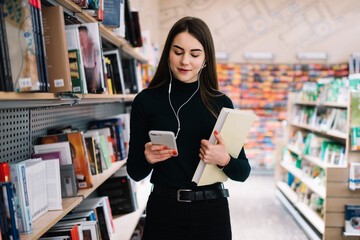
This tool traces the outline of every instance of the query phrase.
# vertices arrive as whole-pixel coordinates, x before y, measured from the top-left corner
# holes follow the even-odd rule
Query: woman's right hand
[[[166,146],[162,145],[153,144],[150,142],[149,142],[145,144],[145,149],[144,153],[147,161],[151,164],[152,164],[166,160],[178,154],[177,153],[176,151],[172,149],[168,149]]]

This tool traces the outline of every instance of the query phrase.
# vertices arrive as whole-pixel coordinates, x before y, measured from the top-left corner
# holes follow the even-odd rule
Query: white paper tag
[[[55,87],[64,87],[64,80],[62,79],[57,79],[53,81],[55,82],[54,83]]]
[[[19,81],[20,88],[31,87],[32,85],[32,83],[31,78],[20,78]]]
[[[80,92],[81,90],[81,88],[79,87],[73,87],[73,92]]]

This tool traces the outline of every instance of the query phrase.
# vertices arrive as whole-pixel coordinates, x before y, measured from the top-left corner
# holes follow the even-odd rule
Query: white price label
[[[81,90],[81,88],[79,87],[73,87],[73,92],[80,92]]]
[[[54,83],[55,87],[63,87],[64,85],[64,80],[62,79],[58,79],[54,80]]]
[[[23,78],[19,79],[19,82],[20,88],[31,87],[32,87],[32,83],[31,78]]]

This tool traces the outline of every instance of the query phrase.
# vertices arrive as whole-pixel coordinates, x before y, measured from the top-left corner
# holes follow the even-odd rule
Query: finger
[[[218,143],[219,144],[220,144],[224,145],[225,143],[221,135],[215,130],[214,133],[214,135]]]
[[[151,150],[155,151],[156,150],[161,150],[168,149],[168,147],[164,145],[153,144],[151,147]]]
[[[210,145],[209,141],[205,140],[202,140],[201,143],[201,147],[205,149],[208,149],[211,144]]]
[[[205,152],[201,147],[200,149],[200,154],[203,156],[205,156]]]

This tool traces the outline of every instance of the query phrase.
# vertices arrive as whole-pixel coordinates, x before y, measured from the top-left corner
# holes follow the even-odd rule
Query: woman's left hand
[[[225,143],[224,139],[221,136],[216,130],[214,133],[215,137],[217,140],[217,144],[212,144],[207,140],[201,140],[201,145],[199,157],[206,163],[211,164],[215,164],[219,166],[223,167],[227,165],[230,159],[230,155],[226,152]]]

